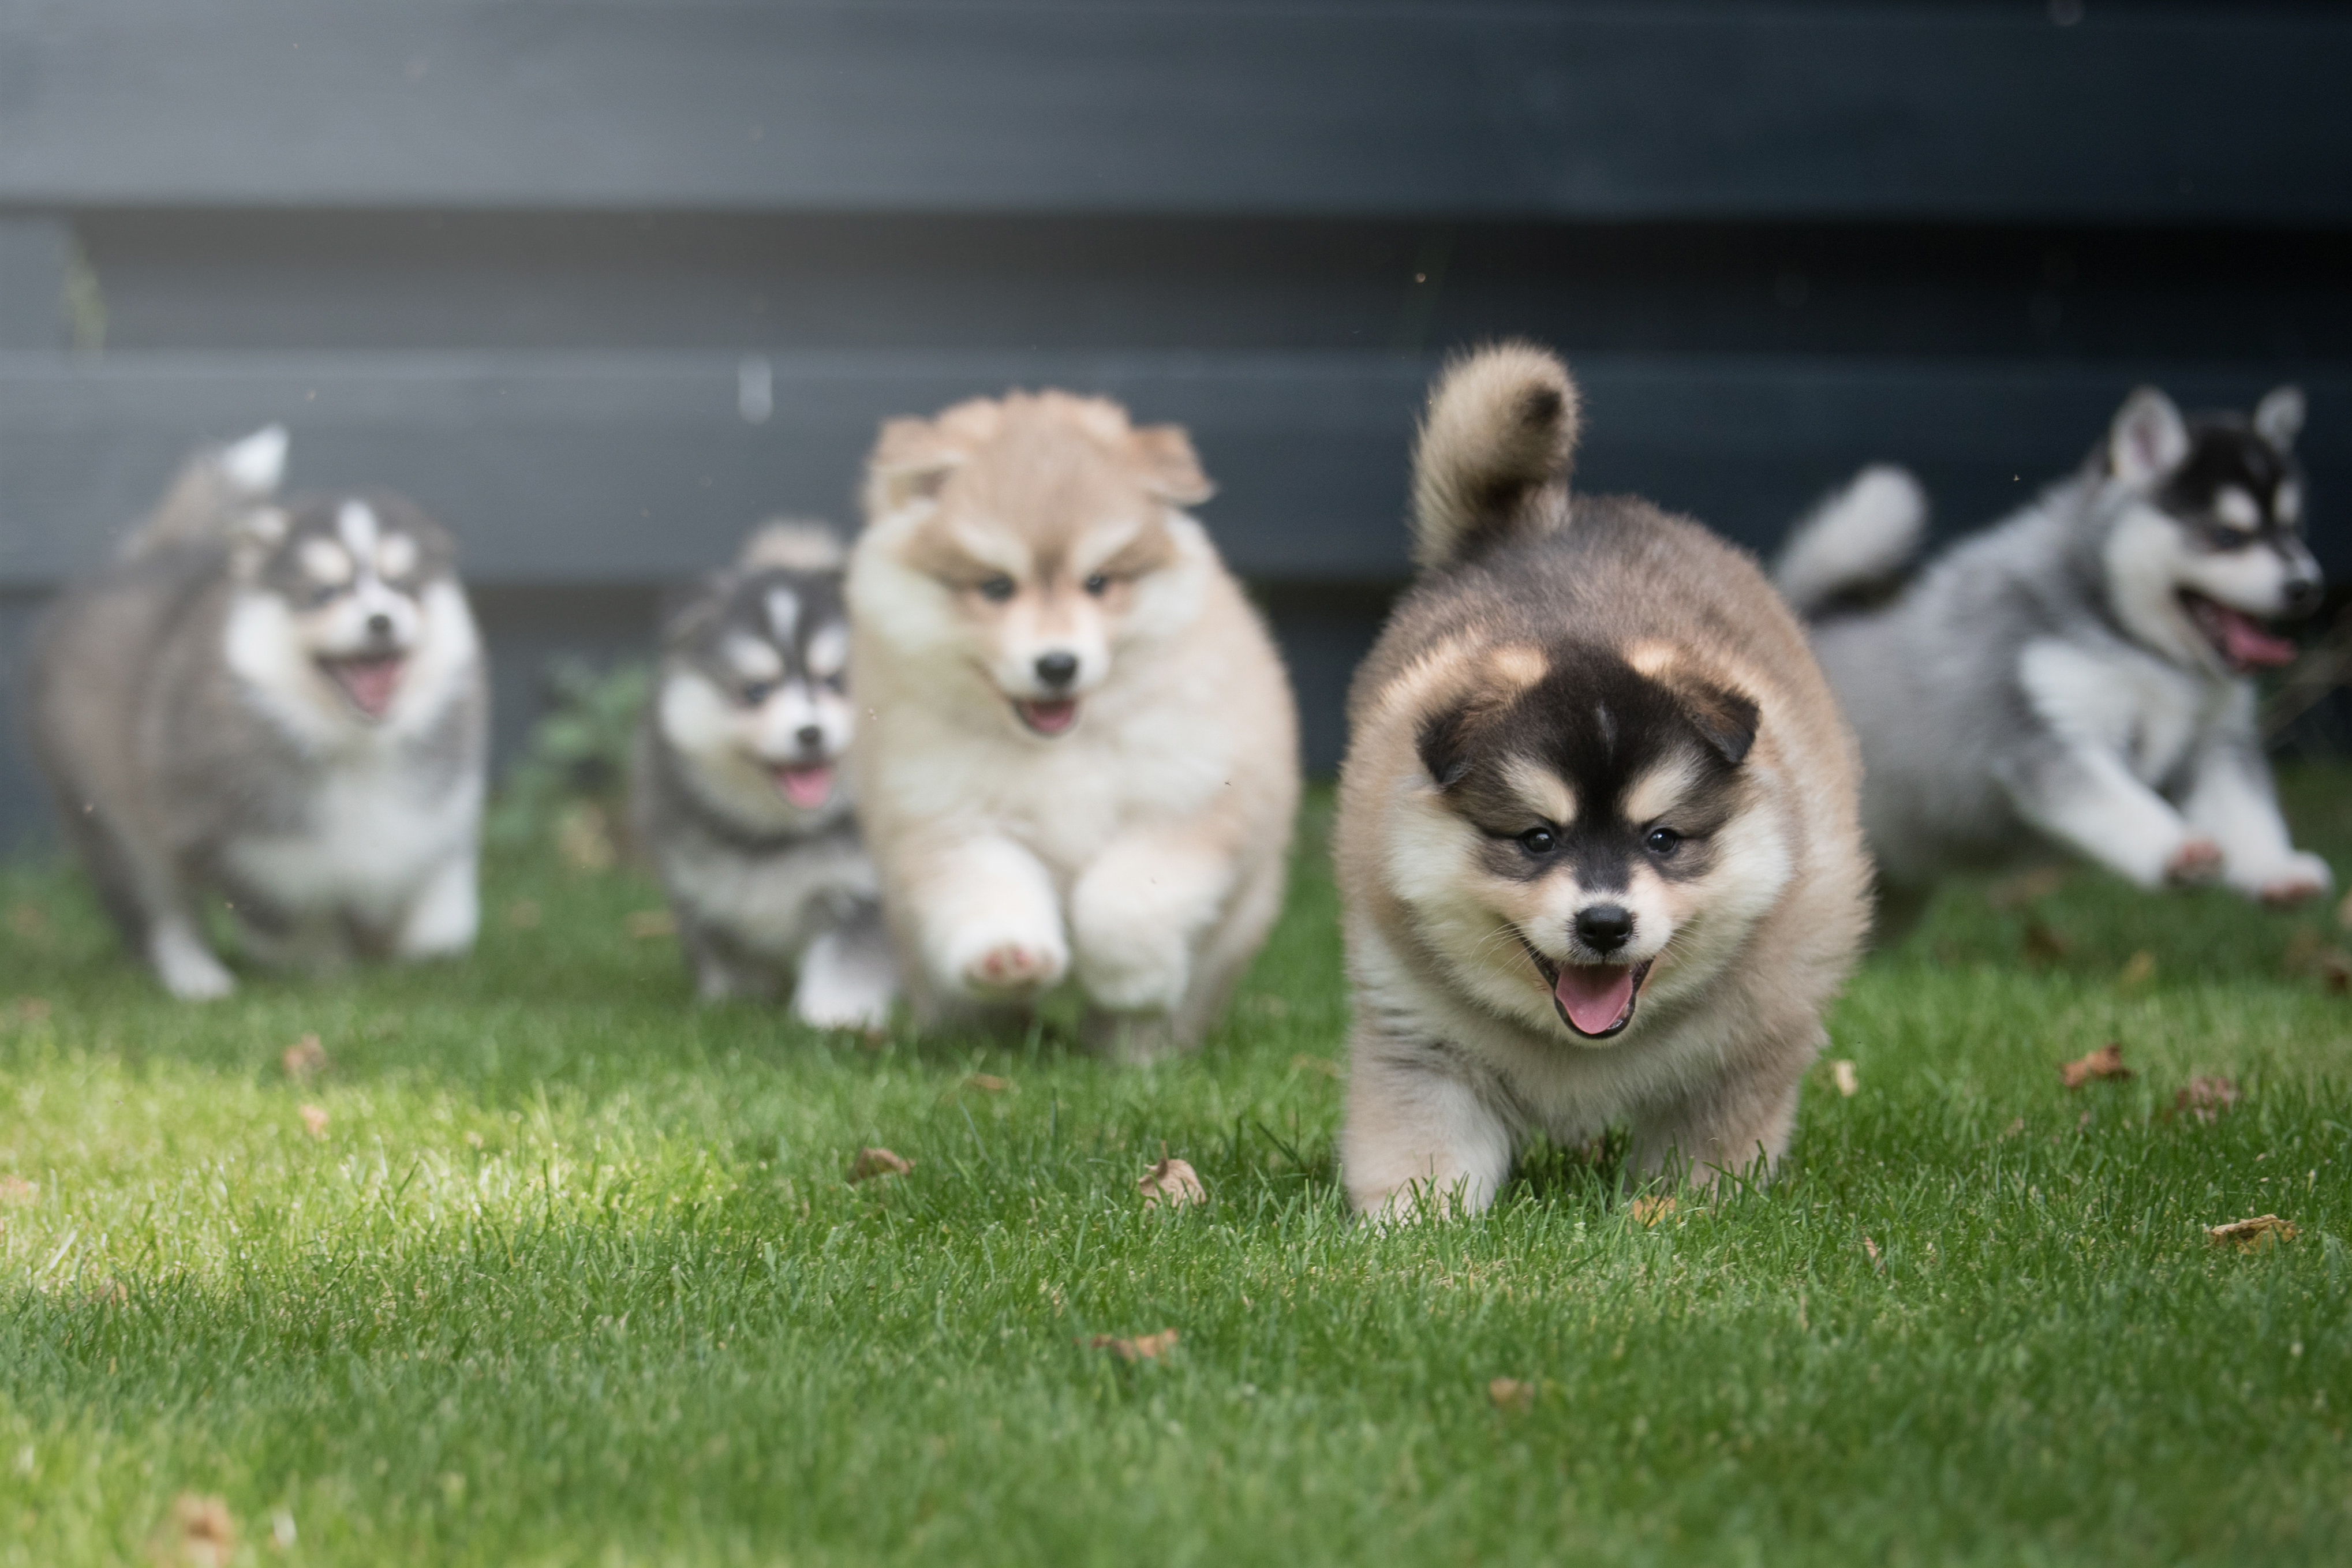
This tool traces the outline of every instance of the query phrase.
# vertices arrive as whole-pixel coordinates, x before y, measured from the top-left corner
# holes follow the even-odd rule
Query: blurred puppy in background
[[[1794,532],[1778,570],[1783,591],[1813,624],[1814,648],[1857,730],[1865,763],[1864,824],[1879,865],[1883,933],[1900,936],[1946,872],[1990,869],[2070,850],[2146,886],[2218,880],[2243,894],[2284,905],[2325,893],[2333,879],[2325,862],[2291,845],[2256,730],[2253,673],[2289,662],[2295,650],[2270,623],[2309,614],[2323,596],[2320,570],[2303,540],[2304,486],[2292,449],[2304,420],[2304,398],[2292,387],[2274,390],[2252,413],[2184,416],[2160,391],[2143,388],[2126,400],[2086,465],[2001,525],[1955,546],[1891,599],[1925,532],[1926,497],[1902,469],[1867,469]]]
[[[877,878],[855,825],[847,752],[856,724],[848,688],[851,634],[842,606],[843,549],[821,525],[773,524],[752,535],[735,562],[666,617],[657,684],[639,731],[632,771],[635,830],[665,883],[702,998],[791,997],[795,1015],[816,1027],[878,1027],[886,1022],[897,987],[890,942],[879,911]]]
[[[1089,1036],[1132,1060],[1199,1041],[1279,910],[1298,783],[1297,726],[1287,683],[1269,635],[1187,507],[1213,489],[1181,428],[1135,425],[1110,402],[1051,392],[964,402],[934,418],[889,421],[867,465],[866,519],[849,573],[860,706],[876,716],[859,732],[860,809],[913,998],[926,1019],[1024,1008],[1073,970],[1090,1001]]]
[[[274,427],[191,461],[153,516],[127,539],[114,562],[66,591],[35,632],[26,693],[35,753],[71,841],[124,937],[178,998],[222,997],[234,983],[202,932],[206,895],[225,897],[250,952],[268,962],[326,967],[356,956],[420,958],[465,952],[476,936],[478,845],[486,761],[487,687],[482,654],[447,532],[404,498],[380,495],[317,496],[273,503],[286,455],[285,433]]]
[[[1801,1075],[1823,1040],[1822,1011],[1854,960],[1866,925],[1867,868],[1857,827],[1855,748],[1797,624],[1752,559],[1700,528],[1636,498],[1570,497],[1567,482],[1579,424],[1576,388],[1554,355],[1515,343],[1458,360],[1434,388],[1414,459],[1415,537],[1421,572],[1355,679],[1334,843],[1357,1012],[1341,1165],[1351,1203],[1367,1214],[1488,1206],[1529,1134],[1572,1144],[1629,1120],[1636,1171],[1685,1168],[1695,1181],[1778,1161],[1789,1138]]]

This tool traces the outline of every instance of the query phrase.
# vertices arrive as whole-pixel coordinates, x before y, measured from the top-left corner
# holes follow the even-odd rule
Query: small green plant
[[[549,711],[535,724],[523,756],[509,768],[485,824],[488,841],[499,849],[517,850],[553,842],[567,863],[579,870],[604,871],[624,857],[629,758],[635,727],[650,691],[653,669],[642,661],[625,661],[601,670],[580,659],[567,659],[551,663],[544,680],[551,697]]]

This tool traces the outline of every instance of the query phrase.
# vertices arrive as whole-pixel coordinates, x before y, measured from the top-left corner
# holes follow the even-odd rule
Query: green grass
[[[2342,1562],[2352,1541],[2352,1102],[2344,1071],[2352,1002],[2281,957],[2337,938],[2330,911],[2270,915],[2216,894],[2148,899],[2086,873],[2022,909],[1955,889],[1904,952],[1873,960],[1832,1019],[1836,1053],[1859,1064],[1851,1099],[1816,1070],[1783,1179],[1641,1224],[1606,1155],[1543,1152],[1487,1218],[1381,1234],[1350,1226],[1332,1182],[1346,1007],[1327,870],[1304,855],[1290,911],[1223,1030],[1199,1058],[1143,1071],[1106,1069],[1046,1029],[1024,1041],[819,1040],[755,1009],[694,1009],[670,945],[629,934],[646,886],[535,861],[493,866],[482,952],[462,967],[249,987],[226,1005],[175,1008],[115,954],[77,883],[41,867],[0,876],[0,992],[1,1007],[0,1564],[191,1562],[174,1500],[222,1497],[245,1563],[1534,1562]],[[2294,808],[2306,836],[2352,871],[2352,775],[2299,775]],[[1140,1207],[1135,1180],[1163,1147],[1198,1166],[1213,1201],[1175,1215]],[[2275,1210],[2302,1234],[2256,1255],[2209,1246],[2204,1225]],[[2229,1073],[2245,1096],[2214,1124],[2164,1114],[2190,1074]],[[2112,1038],[2140,1076],[2066,1092],[2055,1067]],[[1128,1364],[1086,1342],[1173,1328],[1181,1338],[1160,1361]],[[868,1144],[910,1157],[912,1175],[848,1186],[844,1168]],[[289,1080],[279,1053],[313,1031],[332,1059],[314,1082]],[[1489,1399],[1498,1375],[1534,1385],[1527,1409]]]

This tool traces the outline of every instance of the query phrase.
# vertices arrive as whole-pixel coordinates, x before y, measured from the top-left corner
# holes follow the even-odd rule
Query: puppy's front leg
[[[909,869],[905,899],[913,917],[916,955],[930,985],[941,995],[984,1002],[1007,1000],[1050,988],[1066,974],[1070,960],[1055,886],[1047,870],[1031,852],[1006,837],[985,836],[943,845]]]
[[[2248,726],[2248,733],[2214,737],[2198,756],[2185,810],[2189,823],[2221,847],[2224,883],[2239,893],[2276,904],[2293,904],[2326,892],[2332,884],[2332,870],[2316,855],[2294,850],[2278,808],[2271,775]]]
[[[887,931],[877,912],[869,910],[816,936],[803,955],[793,1009],[802,1020],[818,1028],[880,1029],[887,1025],[897,988],[897,971]]]
[[[476,851],[470,846],[442,862],[427,877],[411,901],[394,942],[394,954],[404,960],[462,956],[473,947],[478,929],[478,875]]]
[[[1229,852],[1197,835],[1164,829],[1129,832],[1113,841],[1080,875],[1071,893],[1071,923],[1080,979],[1095,1003],[1116,1012],[1165,1014],[1180,1007],[1191,980],[1194,950],[1232,889],[1234,870]]]
[[[1397,1040],[1360,1025],[1351,1049],[1349,1107],[1341,1140],[1341,1176],[1356,1212],[1385,1220],[1412,1218],[1433,1212],[1478,1213],[1490,1206],[1508,1170],[1513,1150],[1512,1132],[1493,1104],[1463,1075],[1461,1064],[1430,1046]]]
[[[2167,801],[2131,774],[2117,757],[2090,747],[2052,740],[1996,764],[1994,771],[2021,818],[2031,826],[2145,887],[2208,881],[2221,871],[2221,852],[2212,840],[2196,830]]]

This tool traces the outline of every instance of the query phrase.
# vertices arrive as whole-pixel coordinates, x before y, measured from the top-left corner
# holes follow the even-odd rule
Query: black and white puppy
[[[486,768],[487,678],[449,534],[406,499],[383,494],[320,495],[272,503],[286,440],[275,428],[193,459],[164,501],[106,568],[66,591],[36,634],[27,689],[35,749],[67,833],[125,938],[176,997],[225,996],[235,984],[201,931],[204,901],[224,898],[253,954],[268,961],[321,968],[355,956],[418,958],[466,952],[476,937],[478,842]]]
[[[1884,601],[1884,586],[1901,578],[1924,532],[1926,500],[1916,481],[1897,468],[1866,470],[1796,531],[1778,570],[1781,588],[1812,623],[1812,643],[1858,734],[1865,764],[1864,813],[1891,932],[1899,930],[1941,874],[2072,851],[2146,886],[2218,880],[2247,896],[2289,904],[2328,890],[2330,867],[2291,844],[2259,741],[2252,674],[2294,657],[2273,623],[2306,615],[2321,601],[2321,572],[2303,539],[2304,479],[2292,448],[2305,416],[2302,393],[2284,386],[2252,412],[2183,415],[2159,390],[2142,388],[2125,402],[2088,463],[2008,520],[1956,546]]]
[[[778,523],[754,533],[739,558],[665,619],[661,666],[635,752],[633,788],[635,828],[667,889],[701,997],[779,998],[789,989],[797,1016],[818,1027],[877,1027],[886,1021],[898,986],[889,939],[879,908],[877,876],[852,813],[847,752],[856,720],[847,687],[851,632],[842,602],[843,548],[821,527]]]

